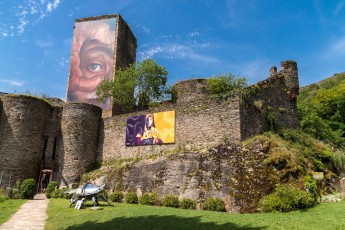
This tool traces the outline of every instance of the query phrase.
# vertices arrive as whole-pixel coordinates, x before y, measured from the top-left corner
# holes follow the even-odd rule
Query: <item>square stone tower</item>
[[[136,59],[136,55],[137,41],[128,25],[118,13],[114,15],[108,15],[78,19],[75,22],[70,63],[68,82],[66,97],[66,102],[82,102],[96,105],[103,109],[102,117],[110,117],[114,115],[116,110],[112,98],[108,98],[103,102],[97,102],[96,89],[103,79],[112,80],[116,75],[116,70],[125,68],[130,64],[134,63]]]

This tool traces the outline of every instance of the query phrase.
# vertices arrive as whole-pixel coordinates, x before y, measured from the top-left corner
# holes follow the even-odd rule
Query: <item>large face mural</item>
[[[110,97],[103,103],[97,102],[96,98],[96,89],[97,87],[103,79],[113,79],[114,57],[114,44],[115,38],[116,18],[112,18],[110,19],[103,19],[91,21],[76,22],[75,25],[70,66],[69,79],[67,93],[67,102],[84,102],[96,105],[106,110],[110,110]]]
[[[127,119],[126,138],[126,146],[146,145],[161,144],[174,143],[175,131],[175,111],[168,111],[164,112],[149,114],[138,116],[131,117]]]

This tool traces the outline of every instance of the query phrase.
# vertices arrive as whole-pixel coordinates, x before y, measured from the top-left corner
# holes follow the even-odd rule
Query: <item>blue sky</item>
[[[173,84],[181,80],[205,77],[225,73],[247,77],[250,84],[268,78],[270,66],[277,66],[280,70],[280,62],[284,60],[294,60],[298,63],[300,83],[301,87],[319,81],[334,74],[345,71],[345,0],[212,0],[83,0],[0,0],[0,92],[31,92],[39,95],[43,93],[53,97],[65,99],[74,22],[78,18],[120,13],[130,27],[138,41],[137,62],[151,56],[158,64],[165,66],[169,73],[169,83]]]

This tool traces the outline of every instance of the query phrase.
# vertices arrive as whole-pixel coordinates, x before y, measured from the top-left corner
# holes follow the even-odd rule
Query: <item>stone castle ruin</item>
[[[94,169],[96,165],[107,160],[138,157],[145,158],[154,154],[161,155],[183,149],[191,152],[196,151],[206,154],[210,148],[223,143],[241,141],[260,133],[275,126],[285,128],[296,128],[298,124],[298,117],[296,107],[296,99],[299,89],[297,64],[293,61],[282,61],[280,72],[272,66],[269,78],[248,87],[245,95],[218,102],[211,99],[207,87],[207,79],[195,79],[179,82],[173,86],[174,94],[172,100],[162,102],[157,106],[148,110],[118,115],[114,115],[117,109],[112,107],[110,111],[105,111],[94,105],[86,103],[65,103],[59,99],[46,100],[30,96],[9,94],[0,96],[0,171],[10,176],[2,176],[2,185],[10,184],[14,186],[15,180],[33,178],[38,182],[43,171],[47,173],[51,180],[58,181],[60,186],[69,186],[80,181],[80,177],[86,172]],[[125,146],[126,122],[127,117],[170,110],[176,111],[175,132],[175,143],[166,145],[155,145],[131,147]],[[136,40],[127,25],[117,14],[117,37],[116,37],[114,70],[122,68],[135,60]]]

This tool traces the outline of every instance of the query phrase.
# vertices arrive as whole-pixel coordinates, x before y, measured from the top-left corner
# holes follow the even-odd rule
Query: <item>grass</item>
[[[59,229],[138,229],[144,230],[147,229],[162,229],[166,230],[173,229],[186,229],[191,230],[196,229],[200,230],[207,229],[219,230],[226,229],[307,229],[345,229],[345,202],[331,203],[324,203],[307,211],[298,211],[287,213],[238,214],[234,214],[196,210],[189,210],[161,207],[115,203],[114,206],[102,205],[103,210],[93,211],[88,208],[92,206],[90,200],[86,209],[77,210],[73,208],[67,208],[68,200],[60,199],[51,199],[48,208],[48,217],[45,227],[46,230]]]
[[[26,202],[26,200],[18,199],[13,199],[11,200],[6,200],[2,202],[0,202],[0,225],[6,221],[19,209],[22,204]]]

